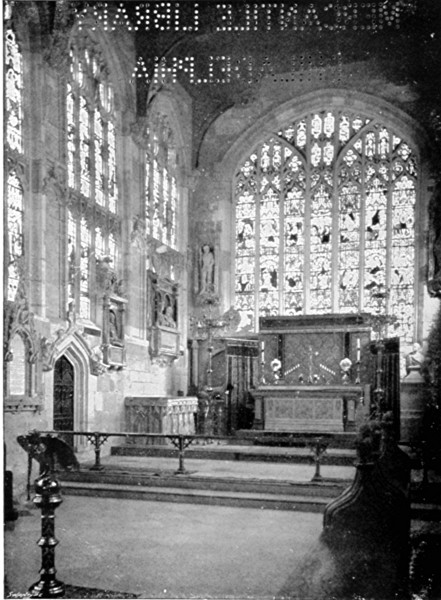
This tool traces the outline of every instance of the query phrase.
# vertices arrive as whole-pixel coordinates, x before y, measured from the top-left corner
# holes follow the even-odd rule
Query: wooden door
[[[62,356],[55,364],[54,369],[54,404],[53,429],[57,431],[74,429],[74,370],[72,365],[66,357]],[[64,441],[73,447],[73,435],[62,435]]]

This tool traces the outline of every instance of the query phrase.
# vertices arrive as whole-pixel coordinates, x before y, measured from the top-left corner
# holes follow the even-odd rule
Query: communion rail
[[[106,468],[101,462],[101,447],[107,442],[110,437],[120,437],[126,440],[151,439],[168,439],[177,450],[179,465],[176,474],[186,474],[184,466],[185,451],[193,442],[201,440],[209,441],[222,440],[232,442],[237,441],[237,437],[231,436],[206,435],[200,434],[174,434],[117,432],[56,430],[48,431],[34,431],[33,434],[57,437],[68,436],[86,437],[88,442],[94,446],[95,462],[89,469],[93,471],[102,471]],[[315,467],[315,471],[312,481],[318,481],[323,480],[320,471],[321,461],[332,438],[332,434],[320,433],[300,433],[286,432],[286,436],[278,432],[280,437],[284,437],[293,446],[309,447],[312,453],[312,457]],[[32,460],[31,453],[28,460]]]

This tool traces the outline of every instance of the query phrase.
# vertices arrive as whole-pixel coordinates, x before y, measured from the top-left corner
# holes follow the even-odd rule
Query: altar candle
[[[357,362],[360,362],[360,338],[357,338]]]
[[[264,355],[265,344],[263,340],[261,343],[261,361],[263,365],[265,361],[265,353]]]

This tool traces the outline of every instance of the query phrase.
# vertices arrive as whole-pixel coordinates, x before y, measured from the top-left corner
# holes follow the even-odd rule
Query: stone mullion
[[[142,197],[143,199],[144,209],[145,229],[147,234],[151,234],[152,216],[153,212],[152,205],[153,192],[152,188],[153,182],[153,176],[152,167],[153,163],[151,155],[148,149],[141,148],[144,166],[142,170],[143,176],[142,186],[143,192]]]
[[[391,307],[391,301],[389,293],[391,286],[392,279],[391,275],[392,267],[392,242],[393,202],[393,191],[395,186],[391,179],[391,175],[393,171],[392,156],[393,136],[388,128],[389,142],[388,161],[388,175],[387,198],[386,221],[386,268],[385,287],[386,291],[385,306],[385,311],[387,315]],[[377,149],[378,147],[378,143],[379,131],[377,131]]]
[[[366,232],[366,159],[365,154],[366,132],[361,137],[362,142],[361,155],[361,173],[360,175],[361,179],[360,186],[361,190],[360,197],[360,236],[359,240],[360,246],[359,281],[359,312],[363,311],[365,308],[364,304],[365,300],[364,295],[365,267],[365,260],[366,248],[365,244]]]
[[[304,218],[305,230],[304,261],[304,303],[303,314],[308,314],[310,311],[310,264],[311,234],[311,172],[313,168],[311,164],[311,116],[309,113],[306,119],[306,143],[305,147],[306,161],[305,205],[305,214]]]
[[[256,172],[257,186],[257,200],[255,216],[255,271],[254,275],[255,281],[255,328],[257,332],[259,329],[259,318],[260,296],[260,211],[261,203],[260,196],[261,180],[261,145],[258,146],[257,153],[256,166],[257,174]]]
[[[339,216],[340,212],[339,208],[339,196],[338,173],[337,163],[338,149],[338,137],[340,113],[341,112],[337,111],[333,113],[335,121],[333,137],[334,147],[334,160],[330,167],[332,170],[332,178],[333,182],[332,189],[332,218],[331,235],[332,253],[331,257],[332,273],[331,287],[332,291],[331,304],[332,312],[336,313],[339,312],[339,280],[340,276],[339,265]]]
[[[96,322],[99,306],[99,301],[96,277],[96,229],[99,219],[99,212],[98,207],[101,209],[106,207],[106,201],[107,199],[104,188],[103,193],[104,206],[97,205],[96,194],[97,187],[96,176],[95,131],[95,113],[99,107],[95,100],[90,97],[87,97],[89,121],[89,152],[90,170],[89,174],[90,186],[90,192],[88,200],[90,207],[89,213],[91,217],[88,222],[90,234],[89,251],[89,278],[88,283],[89,313],[91,320]],[[104,243],[104,248],[107,252],[108,244],[108,227],[104,226],[100,222]],[[103,214],[105,225],[107,225],[105,215]],[[103,126],[103,139],[105,134]]]
[[[76,156],[74,158],[74,190],[79,193],[81,188],[81,168],[80,145],[80,129],[79,125],[80,115],[80,102],[81,92],[76,82],[73,79],[71,83],[72,87],[74,96],[74,133],[76,138],[75,141]]]
[[[279,314],[285,314],[284,300],[285,292],[285,228],[284,193],[282,179],[284,164],[283,158],[284,154],[284,147],[282,143],[278,142],[281,148],[281,165],[279,169],[280,179],[280,186],[278,195],[279,199],[279,275],[278,279],[279,283]]]
[[[74,215],[75,220],[76,224],[75,231],[75,250],[76,254],[75,259],[73,266],[74,270],[73,281],[73,297],[75,304],[75,312],[79,315],[80,307],[80,298],[81,294],[80,287],[80,277],[81,269],[80,265],[81,259],[81,211],[79,211],[79,216]]]
[[[76,81],[73,77],[70,82],[73,96],[74,106],[73,116],[74,120],[75,150],[76,156],[74,156],[74,189],[71,195],[74,205],[71,213],[76,223],[75,232],[75,260],[73,266],[74,271],[72,289],[72,296],[75,303],[75,313],[79,314],[80,308],[80,270],[81,242],[80,233],[82,213],[82,204],[80,196],[81,167],[80,148],[79,116],[80,112],[80,99],[81,93]]]

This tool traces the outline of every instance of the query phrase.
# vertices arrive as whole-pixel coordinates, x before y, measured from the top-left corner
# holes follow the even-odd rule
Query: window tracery
[[[389,334],[400,335],[408,342],[413,340],[414,314],[415,220],[417,161],[412,148],[391,129],[375,119],[346,111],[324,110],[293,121],[259,144],[237,170],[235,180],[236,216],[236,308],[256,323],[257,316],[336,313],[378,312],[381,298],[387,298],[381,309],[399,317]]]
[[[179,199],[178,186],[178,170],[175,139],[173,131],[166,116],[158,116],[152,120],[152,124],[147,135],[147,147],[145,157],[145,202],[146,230],[152,237],[176,250],[177,248],[177,215]]]
[[[7,299],[11,301],[15,300],[20,278],[19,262],[24,253],[24,245],[23,228],[24,220],[23,189],[16,172],[12,170],[8,173],[7,186],[7,221],[8,243],[8,252]]]
[[[7,273],[6,280],[8,301],[15,301],[20,279],[19,263],[24,254],[24,192],[19,173],[22,167],[21,163],[23,156],[23,57],[13,29],[9,25],[5,32],[5,116],[6,150],[13,160],[9,166],[6,181],[6,212],[8,248],[7,253]]]
[[[118,264],[121,226],[118,211],[118,191],[116,171],[116,143],[114,93],[108,68],[100,47],[87,33],[83,32],[74,39],[69,54],[70,68],[66,91],[67,147],[67,170],[72,210],[68,213],[67,238],[67,258],[69,277],[69,302],[75,299],[76,309],[80,316],[86,319],[93,318],[92,294],[96,277],[96,261],[106,257],[111,258],[111,268],[117,272]]]
[[[13,30],[8,28],[5,34],[5,92],[6,114],[6,137],[9,148],[23,154],[23,139],[22,135],[23,119],[23,64],[22,55]]]

